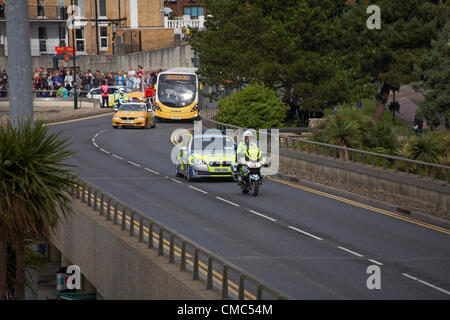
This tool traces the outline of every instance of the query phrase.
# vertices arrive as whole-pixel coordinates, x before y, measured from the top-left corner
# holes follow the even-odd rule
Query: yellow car
[[[122,104],[118,111],[113,115],[112,122],[113,128],[116,129],[120,127],[130,127],[155,128],[155,118],[154,113],[150,106],[146,103],[134,102],[130,102],[128,103]]]
[[[147,102],[145,98],[145,92],[139,91],[134,91],[136,92],[127,93],[127,95],[131,102],[132,101],[143,102]]]

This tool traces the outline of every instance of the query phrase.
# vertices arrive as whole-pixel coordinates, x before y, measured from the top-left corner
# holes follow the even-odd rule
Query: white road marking
[[[148,171],[155,174],[159,175],[160,173],[151,169],[147,168],[144,168],[144,170]]]
[[[126,161],[131,164],[132,164],[132,165],[137,167],[141,167],[142,166],[131,161]]]
[[[100,148],[101,151],[107,154],[109,154],[111,153],[102,148]]]
[[[265,215],[260,213],[253,210],[248,210],[252,213],[259,216],[274,222],[276,221],[278,221]]]
[[[205,191],[195,187],[191,186],[188,187],[190,188],[203,193],[206,194],[207,194],[209,193]]]
[[[182,182],[172,178],[168,178],[171,180],[177,183],[181,184]]]
[[[241,206],[237,204],[227,200],[220,197],[216,197],[216,199],[217,199],[230,204],[234,206],[238,207]]]
[[[99,148],[99,147],[95,142],[93,143],[95,147]]]
[[[372,259],[368,259],[369,261],[378,265],[382,266],[384,264],[377,261]]]
[[[338,247],[338,248],[354,255],[359,257],[363,257],[364,256],[360,254],[355,252],[343,247]]]
[[[418,279],[405,273],[402,273],[402,275],[413,280],[418,281]]]
[[[324,240],[321,238],[304,231],[299,229],[292,226],[287,226],[291,229],[306,235],[311,237],[317,240]]]
[[[445,294],[450,295],[450,292],[446,290],[429,283],[425,281],[419,279],[408,274],[404,273],[402,273],[402,275],[408,278],[413,280],[430,287]]]
[[[422,280],[418,280],[418,282],[428,286],[432,288],[448,295],[450,295],[450,292],[441,288],[431,284]]]
[[[123,160],[123,158],[113,154],[112,156],[121,160]]]

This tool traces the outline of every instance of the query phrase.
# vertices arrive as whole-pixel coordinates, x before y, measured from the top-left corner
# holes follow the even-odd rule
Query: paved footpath
[[[400,119],[409,124],[413,125],[416,111],[419,107],[419,103],[423,101],[424,99],[423,95],[414,91],[409,85],[405,86],[401,86],[399,91],[396,95],[396,99],[400,104],[400,110],[397,115]],[[386,105],[388,105],[392,100],[392,95],[391,93],[389,100]]]

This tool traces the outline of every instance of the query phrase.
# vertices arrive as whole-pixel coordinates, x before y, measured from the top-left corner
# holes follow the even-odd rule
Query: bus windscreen
[[[159,78],[157,90],[158,98],[161,103],[169,107],[178,108],[182,108],[190,105],[194,102],[196,95],[196,75],[180,74],[161,74]]]

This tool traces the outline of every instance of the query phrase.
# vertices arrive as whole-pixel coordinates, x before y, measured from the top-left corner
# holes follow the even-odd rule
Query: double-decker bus
[[[157,79],[157,88],[155,98],[155,112],[158,120],[165,119],[173,119],[177,120],[186,119],[199,119],[199,90],[200,88],[195,68],[173,68],[160,73]]]

